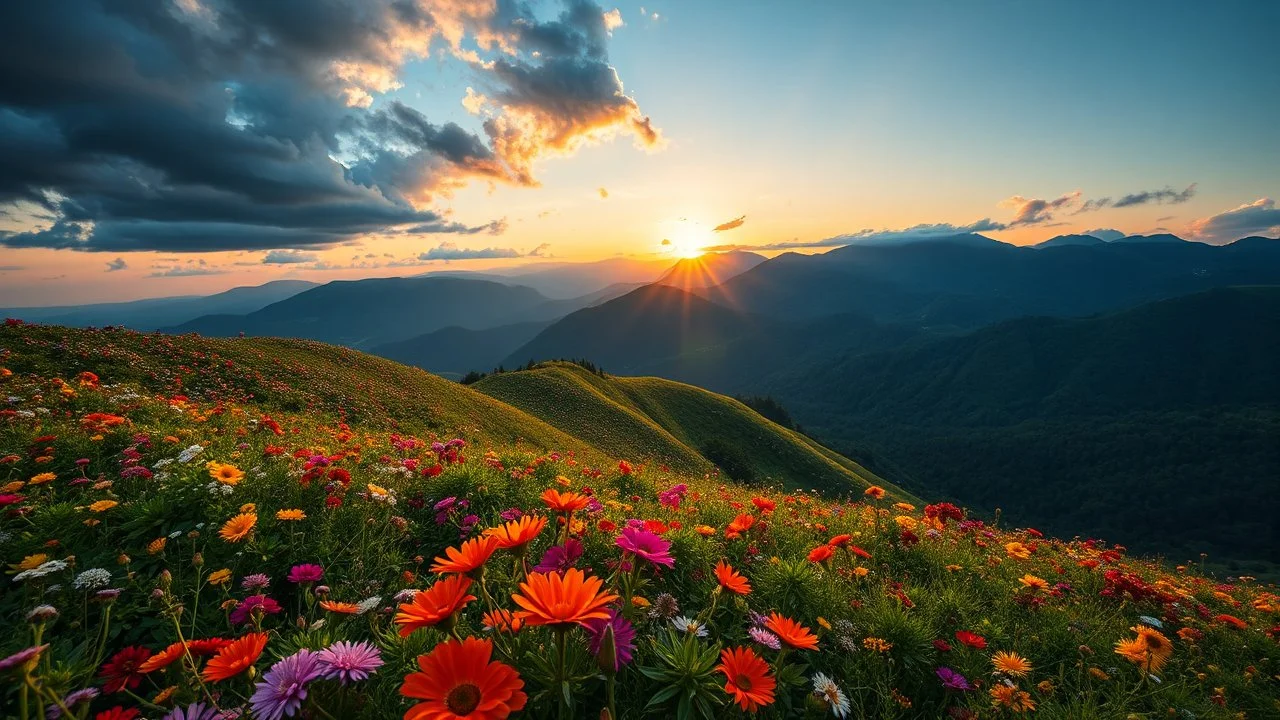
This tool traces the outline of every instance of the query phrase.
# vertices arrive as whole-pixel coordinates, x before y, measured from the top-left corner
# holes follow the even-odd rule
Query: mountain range
[[[327,283],[245,311],[205,315],[170,327],[171,332],[308,338],[358,348],[468,382],[487,372],[474,387],[545,418],[564,411],[558,427],[603,433],[592,442],[607,444],[619,432],[658,448],[674,438],[689,451],[663,450],[670,463],[714,454],[720,467],[741,465],[706,430],[670,423],[667,410],[630,395],[650,375],[729,394],[764,397],[783,404],[821,453],[828,446],[915,493],[1004,511],[1059,533],[1101,533],[1149,550],[1182,554],[1203,547],[1226,558],[1276,561],[1274,477],[1280,477],[1280,396],[1273,368],[1280,328],[1280,241],[1255,236],[1217,247],[1165,235],[1132,236],[1106,241],[1094,235],[1062,235],[1031,247],[1015,247],[975,233],[943,238],[853,244],[816,255],[723,253],[654,266],[621,258],[580,266],[558,264],[497,273],[448,273]],[[572,412],[588,399],[603,406],[593,430]],[[608,373],[605,378],[568,364],[536,365],[559,359],[579,359]],[[671,403],[683,402],[673,384],[663,391]],[[57,317],[42,309],[27,319]]]

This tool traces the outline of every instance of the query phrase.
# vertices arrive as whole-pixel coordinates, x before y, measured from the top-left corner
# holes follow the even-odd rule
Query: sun
[[[706,252],[704,248],[709,242],[711,238],[698,227],[690,223],[680,223],[675,229],[662,243],[663,250],[680,259],[689,259],[702,256]]]

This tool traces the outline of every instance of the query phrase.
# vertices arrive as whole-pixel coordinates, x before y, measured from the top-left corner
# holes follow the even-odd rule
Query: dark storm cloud
[[[1178,204],[1190,200],[1196,193],[1196,184],[1192,184],[1180,192],[1168,187],[1162,190],[1138,192],[1125,195],[1114,202],[1113,206],[1117,208],[1127,207],[1151,203],[1166,204]]]
[[[656,141],[656,135],[607,63],[605,20],[598,4],[572,0],[554,21],[538,21],[524,2],[365,0],[173,0],[44,0],[4,4],[0,28],[0,211],[23,205],[49,217],[42,229],[0,233],[0,245],[118,252],[145,250],[176,252],[325,247],[382,232],[466,233],[491,231],[499,225],[454,223],[428,208],[436,196],[475,180],[533,185],[532,163],[545,154],[568,153],[593,136],[621,132]],[[371,111],[372,96],[394,90],[401,66],[438,48],[468,61],[498,102],[480,135],[453,123],[433,123],[420,111],[393,100]],[[507,52],[497,64],[482,63],[470,45]]]

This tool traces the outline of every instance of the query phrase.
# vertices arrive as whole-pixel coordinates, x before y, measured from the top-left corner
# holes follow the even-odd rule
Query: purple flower
[[[270,584],[270,578],[266,574],[259,573],[246,576],[242,579],[241,585],[242,589],[249,590],[257,590],[267,588]]]
[[[524,512],[518,508],[511,508],[500,513],[500,518],[505,521],[509,522],[517,519],[523,516]]]
[[[74,709],[77,705],[90,702],[100,694],[100,690],[94,686],[71,692],[63,698],[62,704],[69,709]],[[62,717],[64,713],[58,704],[52,704],[46,707],[45,715],[47,720],[57,720]]]
[[[217,708],[208,706],[202,703],[194,703],[184,708],[175,708],[163,717],[162,720],[220,720],[224,717],[224,713],[220,712]]]
[[[252,595],[241,602],[230,614],[229,618],[232,623],[239,625],[251,622],[255,612],[259,611],[264,615],[272,615],[280,613],[282,608],[274,599],[261,595]]]
[[[944,688],[953,690],[966,691],[973,689],[969,682],[963,675],[948,667],[939,667],[935,671]]]
[[[20,651],[0,660],[0,672],[23,666],[28,662],[38,658],[43,651],[48,648],[48,644],[32,647]]]
[[[589,643],[590,651],[595,655],[600,655],[606,627],[612,626],[614,637],[614,671],[616,672],[632,661],[634,649],[635,630],[632,624],[615,609],[610,608],[609,619],[594,619],[587,622],[586,627],[589,637]]]
[[[614,543],[625,552],[643,558],[653,564],[673,568],[676,560],[670,554],[671,543],[655,533],[645,530],[628,527],[623,529]]]
[[[774,650],[780,650],[781,646],[781,641],[775,634],[765,629],[758,627],[753,627],[748,630],[748,634],[754,642],[764,647]]]
[[[456,502],[456,497],[451,496],[438,501],[433,508],[436,512],[447,510],[453,506]]]
[[[317,655],[317,659],[323,671],[324,679],[337,678],[342,685],[365,680],[372,673],[384,664],[381,658],[379,649],[364,641],[353,643],[339,640]]]
[[[255,717],[265,720],[279,720],[284,717],[292,717],[300,708],[307,695],[307,684],[324,675],[324,668],[318,660],[318,654],[303,648],[296,653],[277,662],[263,677],[263,681],[256,684],[256,689],[250,700]]]
[[[287,577],[288,581],[297,584],[319,582],[323,576],[323,570],[320,565],[312,564],[300,564],[292,567]]]
[[[574,566],[583,553],[583,544],[575,539],[569,538],[564,546],[557,545],[551,546],[544,554],[539,564],[534,568],[534,572],[548,573],[553,572],[562,572]]]

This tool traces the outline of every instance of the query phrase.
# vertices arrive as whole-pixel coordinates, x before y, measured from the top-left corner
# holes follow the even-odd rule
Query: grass
[[[531,369],[490,375],[474,385],[481,391],[547,421],[558,428],[614,455],[650,460],[686,472],[704,472],[713,466],[703,453],[709,442],[716,441],[737,449],[739,458],[753,469],[755,477],[765,482],[778,482],[790,487],[859,493],[872,484],[889,488],[896,496],[916,500],[860,466],[803,435],[773,423],[736,400],[682,383],[651,377],[602,377],[569,362],[548,362]]]
[[[717,666],[724,648],[746,648],[765,663],[752,684],[762,717],[830,717],[843,697],[850,717],[1265,718],[1280,712],[1276,643],[1280,596],[1250,579],[1209,577],[1196,567],[1170,569],[1099,541],[1042,539],[1035,531],[965,520],[958,509],[790,488],[777,483],[755,487],[638,463],[639,454],[582,450],[573,435],[487,397],[366,356],[308,343],[198,339],[9,326],[0,331],[0,561],[5,569],[0,615],[11,630],[0,642],[0,713],[7,717],[161,718],[197,702],[262,718],[268,708],[248,698],[271,687],[286,665],[341,641],[364,643],[382,662],[363,680],[307,679],[297,717],[419,717],[434,701],[401,693],[423,679],[418,661],[459,651],[459,638],[476,639],[518,677],[520,695],[485,689],[483,698],[533,717],[730,717],[744,714]],[[616,598],[618,644],[632,650],[626,663],[601,665],[583,625],[558,631],[538,625],[535,611],[516,632],[486,629],[486,609],[521,610],[532,568],[567,537],[583,551],[573,564]],[[548,518],[525,551],[497,550],[472,576],[469,600],[445,622],[401,634],[396,623],[415,603],[408,595],[442,586],[431,559],[517,514]],[[696,392],[607,380],[601,394],[688,445],[708,430],[689,419]],[[216,665],[193,641],[255,637],[260,632],[266,648],[225,680],[209,674]],[[1171,652],[1154,674],[1115,653],[1116,643],[1158,624]],[[819,650],[773,650],[759,622],[773,612],[811,629]],[[623,552],[616,542],[629,533],[672,555],[669,568]],[[587,504],[565,519],[541,498],[546,489],[580,493]],[[723,560],[751,582],[747,595],[722,588],[713,570]],[[300,564],[322,565],[324,588],[287,579]],[[136,662],[177,643],[173,663],[142,673]],[[472,690],[432,673],[458,708]],[[996,652],[1015,652],[1031,669],[995,667]],[[944,688],[939,668],[962,674],[969,690]],[[241,514],[254,516],[252,531],[237,537],[227,523]],[[812,691],[820,673],[838,689],[821,698]],[[467,431],[465,444],[431,428]],[[87,687],[100,693],[78,705],[74,693]]]

